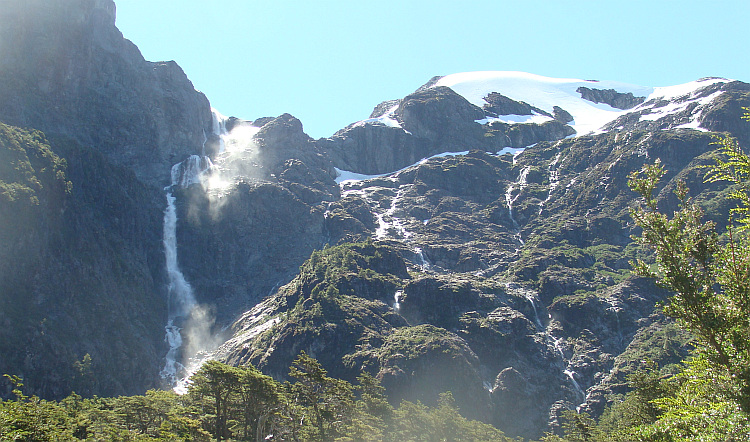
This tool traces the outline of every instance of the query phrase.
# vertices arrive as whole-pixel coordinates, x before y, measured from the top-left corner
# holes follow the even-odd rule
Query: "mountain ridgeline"
[[[288,379],[288,368],[302,351],[320,361],[330,375],[353,382],[364,371],[381,381],[393,406],[405,399],[435,406],[441,392],[450,391],[463,415],[494,425],[508,435],[534,438],[559,427],[565,410],[586,411],[595,416],[628,388],[626,378],[647,358],[665,366],[686,356],[690,339],[659,313],[658,306],[669,294],[630,272],[629,260],[648,256],[630,240],[636,231],[628,213],[637,196],[627,187],[627,175],[658,159],[668,171],[658,196],[661,209],[672,212],[679,204],[672,192],[680,179],[686,181],[694,198],[721,229],[730,209],[726,184],[704,183],[702,166],[713,162],[715,134],[727,134],[750,146],[750,128],[741,122],[743,107],[750,106],[750,83],[709,77],[676,87],[650,88],[603,81],[556,79],[515,72],[477,72],[436,77],[404,98],[382,102],[368,118],[317,141],[305,134],[301,121],[288,114],[249,121],[219,115],[174,62],[148,63],[115,26],[115,4],[109,0],[38,0],[6,4],[0,11],[0,357],[0,372],[23,376],[27,393],[59,399],[73,390],[84,395],[137,395],[152,387],[171,388],[173,380],[196,370],[201,360],[214,359],[236,365],[250,364],[279,380]],[[174,198],[177,270],[165,258],[167,193]],[[194,298],[175,314],[174,271],[180,271]],[[165,357],[171,352],[177,372],[165,377]],[[176,325],[170,340],[164,341],[167,323]],[[11,385],[0,388],[3,397],[11,396]]]

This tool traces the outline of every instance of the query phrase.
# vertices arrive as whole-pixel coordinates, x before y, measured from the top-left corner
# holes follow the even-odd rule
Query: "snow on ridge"
[[[367,124],[379,124],[391,127],[403,129],[401,125],[395,118],[395,113],[398,108],[398,103],[384,113],[377,117],[359,121],[351,125],[350,127],[354,127],[363,126]]]
[[[714,78],[705,78],[678,85],[654,88],[653,92],[647,97],[647,102],[652,99],[658,98],[666,100],[670,100],[684,96],[691,95],[699,89],[716,83],[726,83],[732,81],[725,78],[712,77]]]
[[[601,81],[546,77],[522,72],[508,71],[480,71],[454,74],[443,77],[432,87],[445,86],[449,87],[475,105],[482,107],[486,104],[485,97],[492,92],[496,92],[516,101],[522,101],[552,114],[554,105],[568,111],[575,120],[569,124],[581,135],[598,130],[602,126],[626,112],[603,103],[594,103],[583,99],[577,89],[581,86],[596,89],[613,89],[622,93],[631,93],[635,96],[648,96],[653,92],[653,88],[639,86],[610,81]]]
[[[678,85],[662,87],[647,87],[611,81],[586,80],[567,78],[555,78],[514,71],[478,71],[453,74],[443,77],[431,87],[444,86],[449,87],[473,104],[482,107],[486,104],[485,97],[492,92],[497,92],[516,101],[523,101],[530,105],[551,113],[554,106],[558,106],[570,113],[574,119],[570,124],[579,135],[599,132],[601,127],[625,114],[654,107],[650,101],[656,99],[673,100],[685,97],[684,101],[695,100],[693,96],[697,90],[716,83],[732,81],[724,78],[706,78]],[[646,97],[644,103],[632,109],[622,110],[614,108],[604,103],[594,103],[583,99],[577,89],[581,87],[604,90],[613,89],[621,93],[631,93],[637,97]],[[542,122],[541,115],[523,116],[509,115],[496,118],[487,118],[477,122],[484,124],[494,121],[502,121],[508,123],[519,123]],[[701,104],[707,104],[714,96],[700,98]],[[672,106],[671,111],[680,111],[685,106]],[[659,117],[664,116],[667,112],[656,111]]]
[[[675,105],[659,110],[651,100],[683,101],[698,100],[694,96],[699,89],[716,83],[732,81],[727,79],[714,77],[701,79],[678,85],[661,87],[647,87],[612,81],[586,80],[571,78],[556,78],[515,71],[478,71],[452,74],[442,77],[429,87],[445,86],[450,88],[473,104],[481,108],[486,104],[485,97],[494,91],[516,101],[521,101],[552,114],[554,106],[558,106],[571,114],[573,121],[568,124],[575,129],[577,136],[593,133],[601,133],[603,126],[628,113],[651,109],[653,117],[647,117],[642,119],[659,118],[667,114],[684,110],[684,106]],[[636,97],[645,97],[644,103],[631,109],[625,110],[614,108],[605,103],[596,103],[583,99],[578,91],[580,87],[603,90],[611,89],[624,94],[631,93]],[[476,120],[480,124],[488,124],[497,121],[509,124],[530,123],[540,124],[553,119],[535,112],[533,115],[503,115]],[[404,129],[394,116],[399,105],[395,105],[380,116],[355,122],[349,128],[373,124]],[[699,129],[696,116],[691,123],[679,127],[691,127]],[[713,96],[700,98],[700,103],[704,105],[714,97]]]

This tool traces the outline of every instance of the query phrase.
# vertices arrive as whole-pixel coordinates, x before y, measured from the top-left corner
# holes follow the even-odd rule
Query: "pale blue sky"
[[[611,80],[648,86],[675,85],[711,75],[750,81],[748,54],[750,14],[750,0],[677,1],[659,0],[475,1],[431,0],[372,1],[210,0],[115,0],[118,8],[117,24],[124,36],[135,43],[148,61],[176,60],[194,83],[221,113],[247,119],[291,113],[302,121],[306,132],[315,138],[328,136],[352,122],[368,117],[373,107],[381,101],[406,96],[435,75],[478,70],[516,70],[554,77]]]

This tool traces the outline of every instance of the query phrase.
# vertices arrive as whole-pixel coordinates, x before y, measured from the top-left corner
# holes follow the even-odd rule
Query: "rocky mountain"
[[[219,115],[175,63],[147,63],[114,26],[115,5],[109,0],[56,0],[19,3],[0,11],[0,324],[0,371],[23,376],[29,392],[59,398],[71,390],[98,395],[139,393],[152,386],[170,387],[209,356],[235,364],[251,363],[280,380],[286,377],[289,364],[302,350],[317,358],[332,375],[352,380],[364,370],[380,378],[392,402],[408,399],[434,404],[442,391],[450,390],[463,413],[497,426],[508,434],[534,438],[557,426],[563,409],[580,409],[597,415],[614,396],[626,390],[625,377],[648,357],[662,364],[678,362],[686,353],[690,338],[659,314],[658,304],[669,294],[630,274],[628,260],[645,255],[629,239],[634,230],[628,211],[636,196],[626,185],[628,174],[659,158],[669,171],[659,197],[664,211],[677,207],[671,191],[683,179],[713,220],[727,219],[726,187],[703,183],[701,166],[712,160],[715,133],[728,133],[748,145],[750,129],[741,122],[742,108],[750,105],[750,84],[712,77],[673,87],[651,88],[604,81],[556,79],[515,72],[474,72],[435,77],[406,97],[381,103],[368,118],[347,126],[329,138],[315,140],[304,133],[302,122],[288,114],[249,121]]]
[[[169,184],[169,168],[189,155],[200,153],[205,135],[211,133],[211,117],[209,103],[204,95],[196,91],[181,68],[174,62],[146,62],[134,44],[124,38],[115,26],[116,8],[113,0],[31,0],[23,2],[4,2],[0,11],[0,84],[0,120],[16,126],[33,127],[46,133],[63,135],[85,146],[94,146],[113,163],[133,171],[140,180],[162,186]]]

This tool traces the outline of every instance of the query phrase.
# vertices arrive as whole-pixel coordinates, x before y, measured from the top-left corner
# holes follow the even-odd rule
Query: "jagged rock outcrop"
[[[690,129],[657,130],[625,130],[564,139],[572,132],[560,107],[558,120],[529,126],[555,125],[560,132],[547,141],[540,141],[516,155],[498,155],[477,149],[467,154],[434,158],[388,176],[343,184],[340,199],[329,204],[325,219],[330,244],[371,238],[399,254],[411,271],[410,277],[380,279],[369,273],[366,259],[356,259],[357,266],[338,272],[339,260],[315,258],[328,273],[356,283],[321,281],[304,287],[306,272],[268,301],[266,314],[258,311],[234,324],[239,333],[222,350],[229,361],[254,361],[279,374],[298,350],[311,351],[325,359],[333,371],[351,379],[354,367],[375,373],[397,398],[428,400],[420,377],[446,362],[429,352],[408,355],[392,336],[422,336],[410,345],[419,346],[430,335],[440,343],[455,342],[453,361],[463,361],[460,383],[481,405],[461,406],[470,416],[489,421],[513,436],[540,437],[542,429],[558,429],[563,410],[578,408],[600,414],[607,402],[607,391],[623,393],[625,379],[645,353],[664,364],[676,362],[686,354],[686,339],[665,330],[671,327],[654,309],[668,295],[646,281],[630,276],[628,262],[638,252],[631,245],[632,224],[627,211],[635,196],[626,186],[628,174],[658,157],[669,171],[659,199],[666,211],[677,207],[671,191],[678,179],[686,180],[699,200],[718,213],[708,215],[720,220],[729,208],[719,203],[722,185],[702,183],[701,166],[707,164],[712,153],[712,134]],[[696,111],[739,109],[744,97],[741,85],[719,85],[676,99],[681,106],[700,100],[684,117],[696,122]],[[301,302],[306,311],[322,306],[313,323],[277,315]],[[485,134],[496,128],[523,133],[525,124],[495,123],[484,125]],[[345,132],[387,129],[385,125],[367,124],[351,127]],[[273,332],[260,326],[275,317],[280,319]],[[390,118],[407,127],[392,104]],[[297,298],[280,297],[294,289]],[[663,350],[654,351],[649,347],[657,341]],[[453,388],[458,401],[469,401],[462,395]],[[413,124],[414,133],[429,130]],[[722,91],[729,86],[735,95]]]
[[[576,133],[573,128],[563,122],[557,120],[553,120],[538,124],[534,123],[524,124],[511,124],[503,123],[498,121],[490,123],[487,130],[487,135],[495,138],[506,139],[508,147],[521,148],[543,141],[557,141]],[[560,118],[568,118],[564,116]]]
[[[381,124],[354,124],[327,139],[319,140],[320,147],[329,153],[338,168],[366,174],[378,174],[392,172],[434,154],[448,151],[455,152],[473,149],[496,150],[506,146],[504,139],[485,137],[485,129],[475,121],[486,117],[484,112],[447,87],[435,87],[418,91],[400,100],[391,117],[397,126]],[[381,110],[380,105],[372,115]]]
[[[240,181],[221,198],[205,193],[198,184],[178,194],[178,217],[181,221],[178,230],[181,269],[193,286],[199,301],[215,308],[220,322],[231,321],[236,314],[253,306],[274,288],[285,283],[293,277],[301,263],[316,249],[322,246],[325,238],[323,210],[320,206],[312,206],[299,199],[294,193],[282,185],[266,182]]]
[[[310,137],[304,133],[301,122],[288,113],[275,118],[265,118],[251,123],[234,119],[229,129],[255,127],[253,136],[242,141],[245,145],[235,151],[231,149],[214,157],[214,168],[205,173],[203,184],[195,184],[176,192],[179,224],[177,231],[182,271],[194,287],[199,302],[211,306],[220,323],[228,323],[240,312],[253,306],[272,290],[292,279],[299,267],[315,249],[322,247],[327,237],[324,214],[329,203],[339,197],[340,190],[333,178],[334,172],[329,160],[320,153]]]
[[[697,81],[707,85],[677,97],[665,98],[656,96],[604,126],[604,130],[617,130],[632,131],[636,130],[653,131],[677,128],[701,128],[714,131],[731,131],[743,142],[748,141],[748,129],[736,118],[744,113],[742,108],[750,104],[748,97],[748,84],[740,82],[727,80],[717,81],[713,78],[706,78]]]
[[[646,97],[635,97],[632,92],[622,93],[612,89],[605,89],[607,90],[584,87],[579,87],[577,90],[583,99],[596,103],[605,103],[615,108],[625,110],[630,109],[644,102]]]
[[[95,147],[111,162],[134,171],[139,180],[163,186],[169,184],[169,168],[191,154],[200,154],[205,135],[211,133],[211,116],[209,102],[202,93],[196,91],[181,68],[173,61],[152,63],[144,60],[136,46],[124,38],[115,25],[115,3],[110,0],[31,0],[24,2],[6,2],[0,12],[0,100],[0,120],[13,125],[37,128],[50,135],[61,135],[76,140],[80,145]]]
[[[487,112],[496,115],[531,115],[535,113],[541,115],[552,116],[547,112],[536,107],[532,106],[525,102],[516,101],[496,92],[492,92],[485,97],[486,105],[482,108]]]

